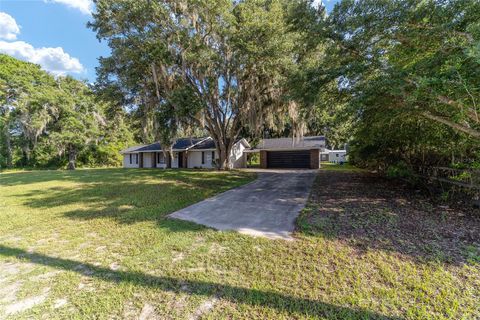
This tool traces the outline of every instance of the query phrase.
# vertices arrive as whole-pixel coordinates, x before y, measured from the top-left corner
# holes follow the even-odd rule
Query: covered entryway
[[[293,150],[289,151],[267,151],[267,168],[310,168],[311,164],[310,159],[310,150]]]

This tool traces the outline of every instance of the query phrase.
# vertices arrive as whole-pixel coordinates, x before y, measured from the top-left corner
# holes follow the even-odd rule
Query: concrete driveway
[[[258,179],[246,185],[228,191],[173,213],[169,217],[190,221],[220,230],[233,230],[246,234],[271,238],[292,239],[291,234],[294,229],[294,222],[299,213],[304,207],[317,172],[316,170],[258,170]]]

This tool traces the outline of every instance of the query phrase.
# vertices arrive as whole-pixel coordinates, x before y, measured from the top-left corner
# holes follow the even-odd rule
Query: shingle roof
[[[160,143],[157,142],[157,143],[150,144],[137,149],[136,152],[141,152],[157,150],[161,150],[161,146]]]
[[[309,137],[295,138],[287,138],[265,139],[261,140],[257,145],[257,149],[290,149],[313,148],[325,148],[325,136],[307,136]]]
[[[185,138],[177,139],[176,143],[174,144],[173,149],[184,149],[189,148],[193,146],[206,139],[208,139],[204,137],[202,138]]]
[[[122,152],[120,153],[127,153],[136,151],[136,150],[146,146],[147,145],[139,145],[135,146],[129,147],[120,151]]]
[[[208,138],[178,138],[173,147],[174,150],[183,150],[191,147]],[[157,151],[162,150],[161,144],[158,142],[150,144],[131,147],[121,151],[122,153],[135,152],[142,152]]]
[[[216,149],[216,146],[214,140],[210,137],[207,138],[207,139],[196,145],[191,149],[199,150],[212,149]],[[236,144],[244,138],[237,138],[235,141]],[[248,145],[245,147],[249,147],[248,143],[246,140],[244,142]]]
[[[173,147],[173,150],[179,150],[192,149],[199,150],[214,149],[216,148],[214,140],[210,137],[202,138],[181,138],[177,140]],[[162,145],[158,142],[147,145],[142,145],[128,148],[121,151],[121,153],[127,153],[132,152],[134,153],[139,152],[143,152],[158,151],[162,150],[161,146]],[[235,141],[237,142],[241,140],[241,137]]]
[[[194,146],[192,149],[198,150],[199,149],[214,149],[216,148],[214,140],[211,138],[209,138],[205,140]]]

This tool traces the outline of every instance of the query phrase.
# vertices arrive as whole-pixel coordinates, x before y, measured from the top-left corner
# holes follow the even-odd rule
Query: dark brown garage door
[[[267,168],[310,168],[310,150],[303,150],[301,151],[271,151],[267,152]]]

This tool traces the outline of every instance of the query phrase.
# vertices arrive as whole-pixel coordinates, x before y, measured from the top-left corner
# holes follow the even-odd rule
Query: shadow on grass
[[[233,302],[271,308],[292,314],[304,315],[312,317],[322,317],[330,319],[402,319],[397,317],[389,317],[366,310],[359,310],[347,307],[338,306],[320,301],[288,296],[276,292],[238,287],[210,282],[149,275],[140,272],[116,271],[106,268],[83,263],[74,260],[52,257],[37,253],[29,253],[21,249],[0,245],[0,255],[7,257],[15,257],[32,263],[78,273],[90,277],[95,277],[104,281],[117,282],[128,282],[138,286],[157,288],[165,291],[203,296],[213,296]]]
[[[400,253],[421,262],[433,261],[458,265],[480,261],[480,217],[467,210],[460,210],[434,204],[422,194],[399,182],[383,179],[365,172],[320,171],[311,193],[309,203],[297,221],[297,234],[302,234],[342,240],[362,252],[373,250],[380,250]]]
[[[56,172],[36,172],[22,180],[16,178],[24,174],[14,173],[1,180],[3,184],[9,186],[27,183],[63,181],[67,184],[58,183],[58,186],[32,185],[26,191],[13,194],[10,196],[20,199],[21,204],[28,207],[45,210],[55,208],[68,218],[85,220],[94,219],[112,219],[120,223],[134,223],[144,221],[156,221],[164,227],[178,229],[178,223],[195,229],[192,224],[177,222],[166,221],[165,216],[175,211],[214,195],[245,183],[251,180],[254,176],[243,173],[235,172],[222,173],[216,172],[184,170],[136,169],[131,170],[115,169],[100,169],[98,170],[80,170],[74,173]],[[63,210],[62,206],[76,208]]]
[[[107,178],[111,181],[123,180],[127,178],[133,179],[144,178],[160,177],[167,180],[178,180],[186,182],[190,180],[196,180],[204,178],[204,180],[215,180],[222,176],[222,174],[233,176],[243,176],[238,171],[222,172],[218,172],[211,170],[179,169],[165,169],[151,168],[137,169],[133,168],[129,169],[125,168],[99,168],[95,169],[78,169],[74,171],[64,170],[38,170],[28,171],[8,172],[0,173],[0,185],[5,186],[10,186],[23,185],[55,181],[78,182],[96,182],[100,178]]]

